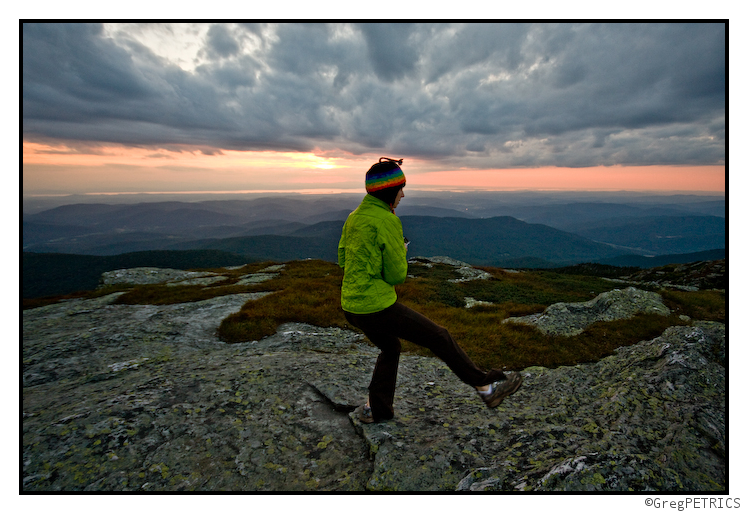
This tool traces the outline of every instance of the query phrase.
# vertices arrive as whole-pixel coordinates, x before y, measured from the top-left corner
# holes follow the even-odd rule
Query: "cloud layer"
[[[108,143],[146,147],[177,148],[184,144],[212,154],[225,149],[367,153],[441,160],[452,166],[487,168],[511,167],[676,164],[722,164],[725,159],[725,28],[723,24],[414,24],[217,24],[208,26],[154,25],[23,24],[23,138],[33,141],[62,140],[79,147]]]

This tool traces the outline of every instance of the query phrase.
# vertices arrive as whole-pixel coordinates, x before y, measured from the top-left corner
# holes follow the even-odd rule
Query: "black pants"
[[[377,361],[369,388],[369,399],[373,417],[376,421],[394,418],[394,396],[401,345],[399,337],[429,349],[437,356],[465,383],[472,386],[482,386],[507,377],[499,369],[485,372],[476,366],[454,340],[446,329],[436,324],[421,314],[399,303],[396,303],[382,311],[371,314],[360,315],[344,312],[347,321],[362,330],[372,343],[376,345],[381,351]]]

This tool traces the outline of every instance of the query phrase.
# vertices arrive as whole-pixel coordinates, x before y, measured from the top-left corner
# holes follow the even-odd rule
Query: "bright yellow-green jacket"
[[[358,208],[349,215],[343,229],[338,249],[338,264],[344,271],[341,295],[341,305],[343,310],[355,314],[368,314],[380,311],[394,304],[397,299],[394,285],[404,283],[407,273],[407,260],[401,222],[386,203],[371,195],[367,194]]]

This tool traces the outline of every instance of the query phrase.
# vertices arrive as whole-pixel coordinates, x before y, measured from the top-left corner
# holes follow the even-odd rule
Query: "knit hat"
[[[404,186],[406,182],[404,174],[398,165],[402,164],[402,159],[396,160],[383,157],[366,172],[365,184],[367,193],[381,199],[389,204],[393,203],[398,191]]]

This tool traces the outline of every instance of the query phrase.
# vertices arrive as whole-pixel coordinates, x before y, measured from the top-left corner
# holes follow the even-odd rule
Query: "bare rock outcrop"
[[[453,267],[460,276],[460,278],[448,280],[455,283],[466,282],[474,280],[486,280],[492,278],[491,274],[483,270],[475,268],[469,264],[446,256],[435,256],[433,257],[413,257],[408,260],[409,264],[419,264],[427,267],[431,267],[435,264],[445,264]]]
[[[183,286],[196,285],[209,286],[227,280],[229,277],[220,273],[201,271],[188,271],[168,268],[146,267],[131,268],[115,270],[103,273],[100,279],[100,286],[117,285],[143,285],[164,284],[168,286]],[[239,278],[235,285],[244,285],[264,282],[275,278],[285,265],[271,265],[255,273],[250,273]],[[239,266],[232,269],[242,268]],[[228,270],[233,268],[224,268]]]
[[[529,368],[524,371],[532,377],[518,400],[520,405],[512,415],[508,449],[494,459],[493,465],[472,471],[457,485],[460,490],[525,490],[562,491],[607,490],[630,491],[723,490],[725,477],[725,425],[724,324],[703,321],[692,327],[671,327],[660,337],[618,350],[616,354],[593,364],[553,369]]]
[[[710,289],[725,290],[727,283],[727,265],[725,259],[710,261],[700,261],[683,264],[673,264],[656,268],[644,269],[625,277],[619,277],[629,283],[639,284],[663,288],[677,289],[692,291]]]
[[[624,348],[596,363],[554,369],[526,368],[524,386],[495,410],[486,409],[473,389],[461,383],[439,359],[403,355],[398,380],[395,419],[382,424],[362,425],[350,412],[363,401],[377,354],[357,332],[292,323],[281,326],[276,334],[260,341],[229,345],[217,339],[216,330],[223,318],[257,295],[227,295],[199,302],[165,306],[115,305],[117,293],[96,299],[72,300],[23,312],[23,405],[22,472],[24,491],[335,491],[390,490],[413,491],[478,490],[725,491],[725,325],[710,322],[670,328],[660,337]]]
[[[100,280],[100,285],[104,286],[118,284],[146,284],[179,283],[185,281],[194,281],[198,279],[213,278],[217,278],[217,273],[207,272],[193,272],[175,269],[151,267],[140,267],[138,268],[120,269],[103,273]],[[222,281],[223,277],[218,276]]]
[[[512,317],[505,319],[503,323],[516,323],[534,326],[544,334],[571,336],[579,334],[590,325],[598,321],[611,321],[631,318],[638,314],[657,314],[665,316],[670,315],[670,309],[664,304],[660,295],[654,292],[640,290],[632,287],[621,290],[617,289],[602,293],[592,300],[586,302],[570,303],[557,303],[549,306],[542,313],[519,317]]]

